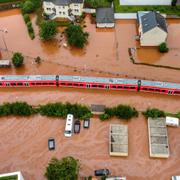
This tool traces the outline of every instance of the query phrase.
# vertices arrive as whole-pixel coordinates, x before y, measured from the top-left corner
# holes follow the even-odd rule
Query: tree
[[[52,158],[49,163],[46,169],[46,171],[45,176],[46,176],[48,180],[77,180],[79,171],[79,161],[75,159],[72,157],[66,157],[59,160],[56,158]]]
[[[143,113],[143,114],[146,118],[151,117],[152,118],[165,117],[165,112],[161,110],[154,108],[150,109],[148,109],[144,112]]]
[[[81,26],[77,25],[70,24],[65,31],[66,35],[68,39],[68,43],[72,46],[75,46],[79,48],[83,48],[84,46],[87,42],[87,41],[89,34],[87,32],[83,32],[83,30]]]
[[[177,2],[177,0],[172,0],[171,5],[172,6],[176,6]]]
[[[160,44],[159,47],[159,52],[164,53],[169,51],[169,49],[166,44],[165,42],[164,42]]]
[[[28,13],[26,14],[31,13],[35,11],[35,7],[32,1],[28,0],[24,2],[22,6],[22,10],[23,14],[25,14]]]
[[[21,53],[17,52],[15,53],[14,53],[12,58],[12,62],[15,67],[19,67],[22,66],[24,59],[23,55]]]
[[[57,23],[53,21],[43,21],[40,26],[40,31],[39,33],[42,40],[49,40],[55,37],[56,34],[58,33],[57,28]]]

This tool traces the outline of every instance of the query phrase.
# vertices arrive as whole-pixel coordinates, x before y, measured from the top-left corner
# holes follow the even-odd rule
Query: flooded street
[[[35,30],[36,38],[32,41],[29,37],[26,27],[21,14],[19,10],[12,10],[8,11],[0,12],[0,23],[2,27],[7,29],[8,33],[3,35],[9,51],[5,51],[5,46],[1,37],[0,40],[0,46],[3,50],[1,51],[3,58],[10,59],[12,55],[12,52],[21,51],[25,56],[25,63],[24,67],[15,70],[13,67],[8,69],[1,69],[0,74],[69,74],[93,76],[113,76],[144,79],[156,79],[164,81],[180,82],[178,77],[180,76],[180,71],[161,68],[150,67],[141,65],[134,65],[130,60],[128,53],[128,48],[136,47],[137,43],[135,39],[136,31],[136,20],[117,20],[115,29],[110,30],[102,29],[96,29],[95,24],[91,24],[89,16],[86,16],[85,21],[86,28],[85,29],[90,35],[88,44],[85,48],[81,50],[69,47],[65,48],[63,45],[66,41],[64,36],[62,36],[60,32],[54,40],[47,42],[43,42],[39,39],[38,32],[38,28],[35,24],[36,16],[32,15],[33,26]],[[176,66],[179,66],[179,38],[179,28],[180,20],[168,20],[168,28],[169,33],[168,40],[170,51],[168,54],[162,56],[164,64]],[[155,50],[138,50],[138,55],[141,61],[152,59],[151,62],[156,63],[160,57],[159,54],[151,53]],[[43,60],[41,64],[37,65],[33,59],[39,55]]]
[[[164,160],[160,159],[149,159],[147,123],[142,114],[137,118],[127,122],[115,119],[105,122],[101,122],[95,117],[91,118],[90,129],[86,130],[82,127],[80,134],[68,139],[63,136],[65,121],[61,119],[43,117],[39,115],[35,115],[27,118],[11,117],[0,117],[0,173],[20,170],[26,180],[45,180],[44,173],[49,160],[54,156],[58,158],[70,155],[80,159],[81,166],[80,173],[80,177],[92,175],[95,169],[104,168],[109,168],[113,175],[119,175],[126,176],[128,180],[169,180],[171,176],[180,173],[180,128],[168,128],[169,141],[170,145],[170,157]],[[95,24],[90,24],[90,17],[87,15],[85,19],[86,31],[90,33],[88,45],[82,50],[62,46],[66,41],[64,36],[59,33],[55,39],[49,42],[43,42],[39,39],[38,32],[38,28],[35,24],[36,18],[35,14],[31,16],[36,37],[33,41],[29,38],[26,27],[21,14],[19,10],[11,10],[9,11],[0,12],[0,26],[8,30],[7,34],[0,33],[0,46],[3,59],[10,59],[13,52],[19,51],[25,55],[25,65],[18,69],[12,67],[8,69],[4,68],[0,69],[0,75],[5,74],[61,74],[94,76],[119,77],[150,79],[176,82],[180,82],[180,71],[132,64],[128,54],[128,48],[138,47],[135,39],[136,31],[136,21],[132,20],[117,20],[115,29],[109,30],[104,30],[96,29]],[[36,105],[57,102],[67,102],[84,104],[89,106],[92,104],[103,104],[107,106],[115,106],[119,104],[127,104],[135,107],[140,111],[150,108],[156,107],[165,111],[175,113],[180,111],[180,96],[172,96],[148,93],[119,91],[78,89],[68,88],[59,88],[55,87],[47,88],[0,88],[0,105],[4,102],[24,101],[32,105]],[[152,49],[142,50],[138,48],[137,55],[140,61],[146,60],[156,64],[162,62],[168,65],[175,62],[174,66],[179,66],[180,38],[180,21],[168,20],[168,28],[170,32],[168,38],[170,53],[161,56]],[[108,135],[110,123],[114,123],[127,124],[129,129],[129,155],[127,158],[117,157],[110,157],[108,147]],[[56,141],[56,151],[48,151],[47,142],[49,137],[54,137]],[[41,64],[36,64],[33,59],[39,55],[43,60]],[[10,51],[6,51],[6,44],[8,49]]]
[[[0,130],[1,134],[0,139],[0,172],[21,170],[24,176],[28,180],[45,180],[43,175],[48,162],[54,156],[59,158],[70,155],[81,160],[80,177],[87,175],[93,175],[94,169],[104,168],[108,168],[112,171],[113,175],[119,175],[126,176],[128,180],[139,180],[156,179],[169,180],[171,175],[180,173],[179,159],[180,153],[179,149],[180,143],[180,128],[168,128],[170,148],[170,156],[167,160],[155,159],[149,159],[147,123],[142,115],[128,122],[125,122],[115,119],[105,122],[101,122],[95,117],[91,119],[90,129],[86,130],[82,127],[80,135],[75,135],[69,139],[65,138],[63,134],[65,121],[57,118],[49,118],[38,115],[27,118],[9,117],[0,118]],[[139,110],[142,111],[149,107],[156,107],[169,112],[178,112],[180,97],[155,94],[129,92],[125,92],[97,90],[86,90],[67,88],[31,88],[5,89],[1,89],[1,102],[25,101],[33,105],[45,104],[49,102],[64,102],[79,103],[88,105],[95,104],[104,104],[108,106],[114,106],[118,104],[128,104],[134,106]],[[117,157],[110,157],[108,147],[108,135],[110,123],[114,123],[127,124],[129,129],[129,155],[127,158]],[[54,137],[56,141],[56,150],[52,152],[48,152],[47,141],[48,137]]]

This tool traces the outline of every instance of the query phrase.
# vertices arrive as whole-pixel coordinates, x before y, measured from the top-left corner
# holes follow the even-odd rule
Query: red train
[[[9,75],[5,76],[0,76],[0,87],[28,87],[47,86],[68,87],[82,88],[101,89],[121,90],[136,91],[150,92],[157,93],[175,95],[180,95],[180,84],[177,83],[163,82],[158,81],[140,80],[133,79],[115,78],[91,77],[77,76],[52,75]]]

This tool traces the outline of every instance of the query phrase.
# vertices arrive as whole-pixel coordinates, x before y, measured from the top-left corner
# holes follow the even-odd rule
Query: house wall
[[[141,33],[140,42],[141,46],[159,46],[161,43],[166,42],[167,37],[167,33],[160,29],[160,28],[157,27],[153,29],[152,30],[147,32],[143,34],[144,33]]]
[[[119,0],[120,4],[123,5],[170,5],[171,4],[171,0]]]
[[[106,28],[104,27],[108,28],[112,28],[116,25],[113,23],[98,23],[95,25],[99,28]]]
[[[79,16],[82,14],[83,8],[83,2],[82,4],[78,3],[73,3],[69,5],[63,6],[58,6],[54,4],[51,2],[45,2],[44,0],[43,4],[43,8],[45,13],[49,15],[55,13],[57,17],[63,18],[67,18],[69,15],[69,9],[73,10],[71,12],[71,13],[76,16],[76,15]]]

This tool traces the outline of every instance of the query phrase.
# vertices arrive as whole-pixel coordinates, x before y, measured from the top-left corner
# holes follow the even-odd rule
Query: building
[[[4,179],[5,180],[5,179],[18,180],[24,180],[24,179],[21,172],[19,171],[15,172],[2,174],[0,174],[0,179]]]
[[[173,0],[119,0],[120,4],[123,5],[171,5],[171,1]]]
[[[97,8],[96,13],[96,26],[99,28],[113,28],[115,26],[114,19],[114,13],[113,8]]]
[[[109,148],[110,156],[128,156],[128,129],[127,125],[112,124],[110,125],[109,138]]]
[[[167,26],[165,18],[160,14],[154,11],[149,11],[151,12],[139,12],[137,13],[138,27],[140,42],[141,46],[159,46],[161,43],[166,42],[168,32],[167,31]]]
[[[60,18],[65,18],[70,20],[74,20],[73,19],[74,16],[78,16],[82,15],[83,10],[83,6],[84,0],[44,0],[43,3],[43,5],[44,13],[48,15],[51,19]]]
[[[148,118],[148,125],[149,143],[149,147],[150,157],[159,158],[168,158],[170,153],[169,150],[168,136],[167,131],[166,122],[165,118],[155,118],[157,119]]]

